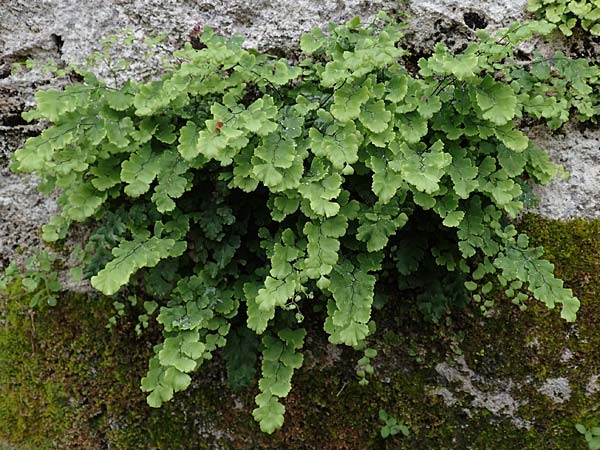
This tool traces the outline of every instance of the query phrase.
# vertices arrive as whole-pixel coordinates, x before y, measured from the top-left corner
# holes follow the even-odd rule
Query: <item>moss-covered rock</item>
[[[573,425],[600,423],[600,393],[593,390],[593,376],[600,374],[600,221],[553,222],[528,215],[520,225],[537,243],[545,246],[547,257],[555,263],[557,271],[583,302],[577,323],[571,326],[560,319],[558,312],[533,303],[525,312],[499,298],[492,318],[483,320],[475,308],[455,312],[438,325],[424,323],[409,300],[395,297],[376,318],[379,328],[373,345],[381,351],[375,361],[378,369],[367,387],[358,386],[354,366],[357,356],[350,350],[331,347],[320,329],[319,321],[308,319],[309,335],[304,366],[294,378],[294,388],[286,402],[286,421],[282,430],[269,437],[261,434],[251,416],[256,386],[235,393],[224,383],[225,368],[218,357],[196,375],[193,387],[159,410],[148,408],[139,387],[157,330],[138,337],[134,331],[135,317],[121,320],[115,330],[105,328],[112,311],[109,300],[69,294],[54,308],[30,311],[27,299],[15,285],[7,297],[0,299],[0,449],[5,442],[19,449],[206,449],[495,449],[575,449],[587,447]],[[380,438],[378,412],[381,407],[404,422],[412,433],[407,437]],[[566,385],[571,391],[559,393]]]

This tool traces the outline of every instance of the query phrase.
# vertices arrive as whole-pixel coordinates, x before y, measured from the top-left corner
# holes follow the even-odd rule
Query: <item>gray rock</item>
[[[411,26],[407,32],[410,39],[410,47],[417,52],[430,53],[432,47],[439,41],[444,41],[448,47],[454,50],[461,50],[475,35],[475,30],[482,29],[492,32],[524,17],[526,0],[494,0],[490,1],[478,0],[463,1],[457,0],[410,0],[409,5],[410,22]]]
[[[519,390],[512,380],[499,380],[487,379],[475,373],[467,364],[463,356],[458,356],[452,364],[445,362],[438,363],[435,367],[436,372],[442,377],[443,382],[451,385],[452,389],[445,387],[437,387],[430,391],[430,394],[441,396],[445,403],[449,406],[455,405],[458,401],[456,392],[468,394],[470,398],[469,407],[476,410],[485,409],[496,415],[508,418],[518,428],[527,429],[531,428],[531,423],[518,416],[518,410],[525,402],[516,398],[513,394],[513,390]],[[465,411],[471,416],[470,409]]]
[[[563,377],[557,378],[550,378],[544,381],[543,385],[537,390],[541,393],[548,397],[552,402],[557,403],[563,403],[569,400],[571,396],[572,391],[568,379]]]
[[[600,375],[596,374],[591,376],[586,387],[586,391],[585,392],[586,396],[590,396],[600,392]]]
[[[565,347],[562,352],[560,357],[560,361],[563,363],[565,363],[571,361],[574,357],[575,356],[571,350],[567,347]]]
[[[600,130],[567,125],[559,132],[553,134],[539,128],[532,130],[532,135],[537,144],[546,149],[554,162],[563,166],[568,173],[568,178],[556,178],[548,186],[535,189],[540,199],[537,211],[544,216],[557,219],[567,219],[577,217],[600,218]]]

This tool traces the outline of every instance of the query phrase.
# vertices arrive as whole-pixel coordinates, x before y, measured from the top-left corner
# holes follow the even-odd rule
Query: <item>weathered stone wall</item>
[[[410,308],[393,308],[383,319],[392,330],[378,335],[382,356],[374,384],[365,391],[355,385],[352,354],[342,355],[322,342],[313,342],[289,400],[285,429],[272,440],[260,435],[250,417],[252,392],[233,394],[222,385],[223,369],[216,362],[191,391],[161,412],[149,412],[137,387],[149,349],[143,340],[137,341],[127,323],[113,337],[104,330],[106,308],[65,303],[58,316],[51,310],[40,320],[28,314],[25,297],[10,306],[0,298],[0,449],[3,439],[27,448],[248,448],[425,448],[577,448],[580,442],[572,424],[591,414],[598,416],[598,333],[597,298],[600,288],[597,242],[600,238],[599,223],[563,225],[532,219],[524,225],[540,243],[550,247],[550,255],[582,300],[583,322],[570,327],[538,307],[515,319],[510,308],[485,325],[456,323],[431,330],[417,329],[402,317],[410,317]],[[213,0],[0,0],[0,264],[39,245],[38,226],[57,211],[53,201],[36,194],[35,181],[13,175],[7,169],[9,155],[29,136],[39,131],[39,126],[25,123],[19,113],[32,106],[34,90],[57,82],[40,72],[10,74],[10,64],[32,58],[54,57],[69,63],[78,63],[100,45],[100,38],[124,27],[132,27],[139,37],[166,31],[168,48],[178,48],[196,25],[210,25],[222,34],[242,34],[248,45],[284,55],[296,48],[300,34],[313,27],[359,15],[366,19],[380,9],[411,14],[406,44],[417,54],[426,53],[439,39],[458,49],[480,28],[493,29],[524,17],[524,0],[467,1],[436,0],[349,0]],[[597,128],[570,125],[554,134],[536,128],[529,131],[532,137],[572,174],[569,180],[557,180],[539,191],[539,214],[554,219],[577,217],[600,218],[600,132]],[[383,442],[377,439],[377,409],[382,406],[406,420],[416,436],[406,441]],[[149,77],[158,69],[133,47],[119,50],[134,61],[131,71],[120,76]],[[140,347],[129,353],[118,342],[134,342]],[[25,365],[15,354],[29,355]],[[97,67],[98,74],[106,75],[106,67]],[[324,360],[336,363],[321,367]],[[555,243],[558,231],[564,235]]]

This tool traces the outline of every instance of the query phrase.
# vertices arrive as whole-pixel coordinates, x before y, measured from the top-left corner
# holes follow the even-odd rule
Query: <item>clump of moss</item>
[[[145,374],[153,340],[160,334],[152,329],[140,338],[134,332],[136,314],[123,318],[112,332],[104,328],[111,314],[110,300],[74,294],[65,295],[57,307],[31,311],[26,297],[16,284],[0,303],[0,443],[10,443],[20,449],[139,449],[358,449],[504,449],[577,448],[586,446],[573,424],[600,422],[598,394],[587,396],[584,390],[591,376],[600,366],[600,327],[600,221],[555,222],[527,215],[519,227],[545,248],[547,257],[556,264],[557,272],[582,300],[580,317],[574,326],[567,324],[553,311],[535,303],[523,313],[499,296],[493,319],[482,320],[475,307],[453,313],[438,324],[423,323],[412,301],[395,297],[375,318],[380,327],[372,345],[379,349],[376,372],[367,387],[358,386],[354,364],[357,356],[352,350],[331,348],[324,333],[318,334],[319,320],[307,316],[307,326],[316,328],[307,343],[305,365],[294,377],[294,388],[286,402],[286,422],[282,430],[271,436],[262,435],[251,417],[256,385],[237,393],[228,388],[224,379],[225,370],[218,357],[196,374],[193,387],[159,410],[148,408],[139,387],[139,378]],[[519,387],[512,392],[521,405],[517,416],[531,424],[529,430],[516,428],[512,420],[472,406],[472,398],[450,383],[447,388],[454,393],[457,403],[448,407],[440,396],[428,394],[430,388],[444,381],[435,370],[436,364],[461,354],[482,380],[509,380]],[[554,404],[537,390],[543,381],[552,377],[567,377],[573,393],[565,403]],[[379,438],[378,410],[382,408],[405,422],[411,431],[410,437]],[[564,360],[565,348],[574,356],[569,360]],[[493,389],[482,383],[478,389]]]

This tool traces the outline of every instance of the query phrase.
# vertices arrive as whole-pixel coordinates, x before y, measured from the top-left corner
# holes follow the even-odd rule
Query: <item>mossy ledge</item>
[[[355,353],[330,347],[323,332],[307,342],[305,365],[294,378],[294,387],[286,403],[286,421],[282,430],[269,437],[260,433],[251,416],[256,385],[241,392],[231,392],[224,380],[225,369],[218,357],[194,376],[194,386],[158,411],[148,407],[138,386],[151,352],[150,338],[157,330],[138,338],[134,331],[135,313],[111,331],[104,328],[111,313],[109,300],[75,294],[66,295],[56,308],[30,311],[27,297],[14,285],[8,296],[0,299],[0,448],[36,449],[208,449],[497,449],[583,449],[587,446],[574,427],[574,423],[600,424],[600,391],[590,388],[590,382],[600,371],[600,220],[559,222],[528,215],[519,226],[530,235],[535,244],[543,245],[559,276],[575,291],[582,303],[578,321],[572,326],[560,320],[558,312],[533,303],[524,313],[499,298],[493,318],[483,320],[474,309],[455,312],[439,325],[424,324],[409,301],[396,297],[376,319],[380,326],[373,345],[380,350],[375,374],[367,387],[359,387],[354,371]],[[377,414],[380,407],[404,421],[412,431],[409,437],[380,438]],[[539,391],[548,379],[566,379],[571,392],[560,404]],[[517,406],[502,405],[493,413],[493,405],[476,396],[492,399],[502,390]],[[464,380],[445,377],[442,368],[455,368]],[[474,387],[466,390],[464,377]],[[318,320],[307,325],[318,329]]]

